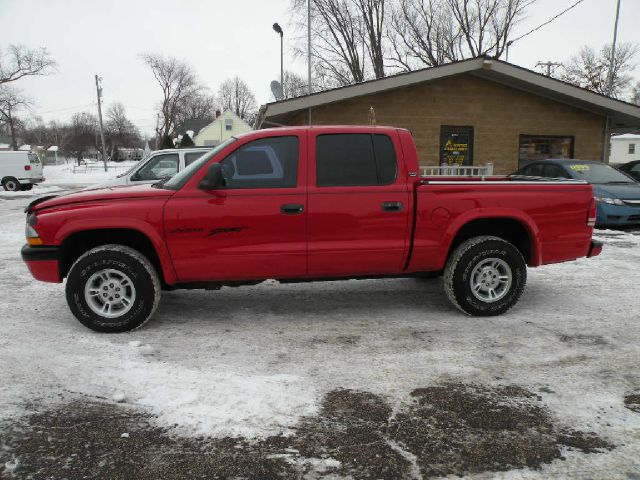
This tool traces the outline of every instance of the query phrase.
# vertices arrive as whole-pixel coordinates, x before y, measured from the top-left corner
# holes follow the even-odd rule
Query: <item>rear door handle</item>
[[[303,213],[305,207],[301,204],[283,204],[285,205],[281,205],[280,210],[282,214],[290,215],[294,215]]]
[[[401,211],[403,207],[403,206],[402,202],[383,202],[381,206],[382,210],[385,211]]]

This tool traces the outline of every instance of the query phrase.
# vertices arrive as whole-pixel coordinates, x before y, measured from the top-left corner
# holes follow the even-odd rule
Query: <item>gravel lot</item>
[[[33,196],[0,194],[0,319],[0,478],[430,478],[457,474],[474,478],[640,478],[640,332],[638,298],[640,279],[640,233],[603,230],[596,235],[607,243],[601,257],[532,270],[521,303],[505,316],[487,319],[466,318],[448,304],[439,279],[405,279],[280,285],[274,282],[214,292],[166,292],[154,320],[137,332],[110,336],[93,333],[80,325],[67,310],[63,286],[34,282],[19,258],[24,228],[24,207]]]

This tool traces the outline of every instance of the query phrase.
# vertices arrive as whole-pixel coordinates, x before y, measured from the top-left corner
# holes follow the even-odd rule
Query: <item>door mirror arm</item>
[[[208,167],[207,174],[200,182],[198,188],[202,190],[213,190],[221,188],[225,186],[226,182],[222,173],[222,166],[218,163],[214,163]]]

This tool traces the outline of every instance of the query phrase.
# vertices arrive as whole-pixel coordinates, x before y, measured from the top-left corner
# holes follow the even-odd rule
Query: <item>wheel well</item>
[[[148,258],[155,268],[162,281],[163,279],[163,273],[161,264],[156,251],[152,243],[148,237],[142,233],[136,230],[126,229],[99,229],[78,232],[71,235],[65,239],[62,245],[60,272],[62,278],[66,277],[69,270],[75,261],[83,254],[89,250],[101,245],[112,244],[124,245],[132,248],[138,251]]]
[[[523,224],[517,220],[508,218],[486,218],[471,221],[463,226],[456,235],[450,246],[447,259],[461,243],[470,238],[483,235],[489,235],[497,237],[507,241],[515,246],[521,253],[527,263],[530,263],[532,256],[532,244],[529,232]]]

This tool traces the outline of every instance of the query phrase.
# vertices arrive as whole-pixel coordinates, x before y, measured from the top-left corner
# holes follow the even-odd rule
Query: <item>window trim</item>
[[[629,143],[628,146],[628,154],[633,155],[637,154],[636,153],[636,144],[634,143]]]
[[[377,132],[342,132],[338,133],[330,132],[315,134],[313,149],[314,153],[315,173],[315,183],[314,187],[318,189],[335,188],[366,188],[387,187],[397,183],[400,171],[400,163],[397,150],[392,136],[387,133]],[[318,152],[317,144],[320,137],[327,136],[339,136],[343,135],[365,135],[370,137],[370,139],[376,178],[379,183],[380,179],[380,170],[373,139],[375,134],[386,137],[391,143],[394,154],[396,168],[394,177],[389,183],[364,184],[350,184],[328,185],[318,185],[318,169],[319,165],[317,152]]]

